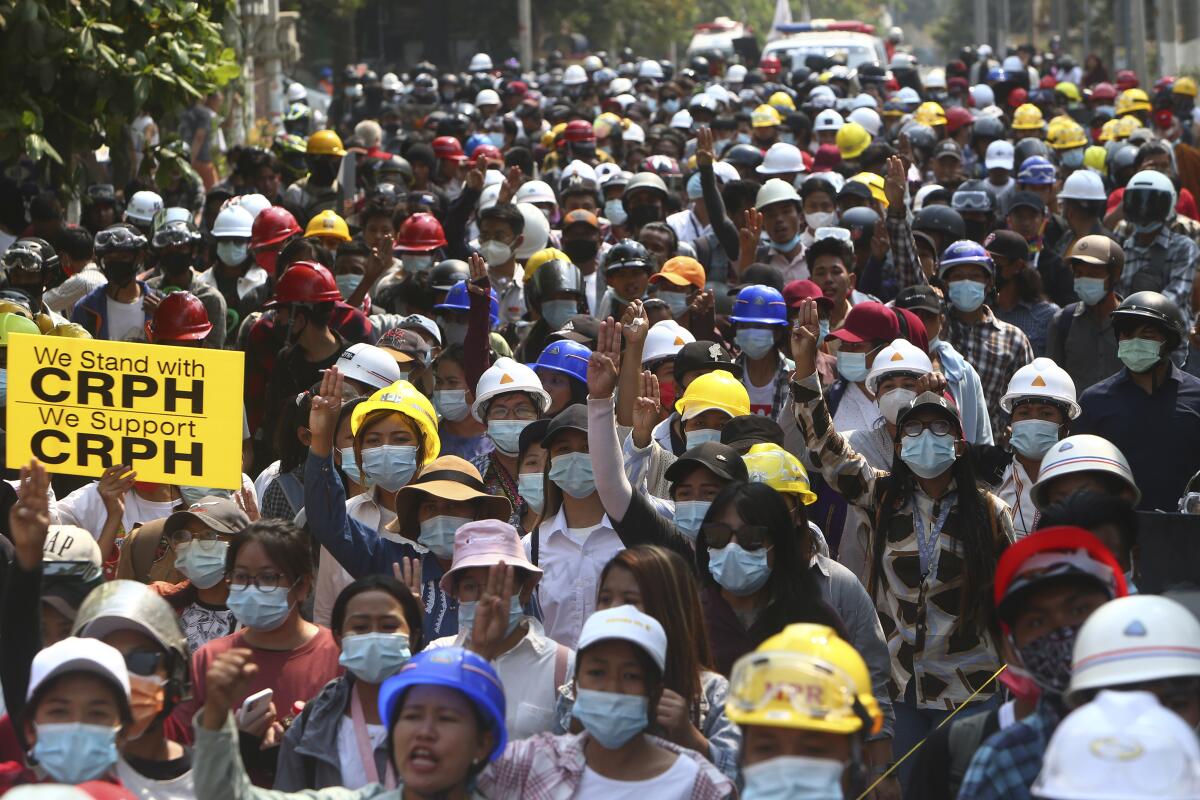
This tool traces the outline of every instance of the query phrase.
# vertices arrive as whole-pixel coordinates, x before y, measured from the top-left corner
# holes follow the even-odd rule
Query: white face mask
[[[901,410],[908,406],[917,395],[910,389],[898,388],[889,391],[877,398],[877,402],[881,412],[886,420],[894,426]]]
[[[508,245],[502,242],[494,240],[490,240],[480,243],[478,250],[480,255],[489,266],[497,266],[506,263],[512,258],[513,254],[512,248]]]

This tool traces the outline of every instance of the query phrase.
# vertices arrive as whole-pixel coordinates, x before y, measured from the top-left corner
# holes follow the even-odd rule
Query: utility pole
[[[518,0],[518,29],[519,47],[521,64],[524,69],[530,69],[534,59],[533,52],[532,23],[531,0]]]
[[[1129,0],[1130,16],[1130,39],[1131,43],[1129,67],[1136,72],[1143,86],[1150,86],[1146,56],[1146,32],[1144,0]]]
[[[987,0],[974,0],[974,37],[976,45],[981,45],[988,42],[988,5]]]

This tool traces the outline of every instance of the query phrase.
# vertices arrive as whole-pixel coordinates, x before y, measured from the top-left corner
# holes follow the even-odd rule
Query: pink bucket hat
[[[451,591],[455,572],[476,567],[489,567],[503,562],[510,566],[522,569],[538,577],[544,572],[529,561],[516,529],[506,522],[493,519],[470,521],[456,530],[452,566],[443,576],[439,584],[444,591]]]

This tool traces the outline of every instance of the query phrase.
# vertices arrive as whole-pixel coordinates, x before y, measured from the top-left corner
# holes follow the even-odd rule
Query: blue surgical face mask
[[[409,637],[401,633],[370,633],[364,634],[347,635],[342,640],[339,664],[351,672],[357,679],[370,684],[378,684],[397,672],[411,656]]]
[[[600,691],[578,688],[571,713],[584,727],[590,736],[607,749],[613,750],[619,748],[648,727],[648,702],[645,696]]]
[[[248,243],[231,241],[217,241],[217,255],[220,261],[228,266],[235,266],[239,265],[246,260],[248,253]]]
[[[775,331],[770,329],[756,328],[740,328],[735,335],[735,342],[750,359],[755,360],[761,359],[769,353],[775,344]]]
[[[709,558],[709,572],[720,586],[737,596],[747,596],[761,589],[767,582],[771,574],[768,562],[768,546],[754,551],[747,551],[735,542],[730,542],[725,548],[708,548]]]
[[[773,239],[767,238],[767,244],[773,250],[782,253],[790,252],[800,244],[803,231],[798,231],[794,237],[787,241],[782,243],[777,242]]]
[[[492,420],[487,422],[487,434],[497,449],[503,454],[514,457],[518,455],[520,434],[531,422],[527,420]]]
[[[364,276],[360,274],[343,274],[335,276],[335,282],[340,293],[343,299],[347,299],[351,296],[361,283]]]
[[[357,463],[357,458],[352,445],[339,450],[341,459],[340,468],[349,480],[358,485],[364,485],[363,477]]]
[[[1059,439],[1060,428],[1059,424],[1048,420],[1031,419],[1012,422],[1011,430],[1010,443],[1019,454],[1028,458],[1042,458]]]
[[[228,498],[232,498],[232,491],[227,489],[217,489],[209,487],[189,486],[181,485],[177,487],[180,493],[183,503],[189,507],[194,504],[200,502],[204,497],[213,496]]]
[[[702,444],[708,442],[720,442],[721,433],[719,430],[707,429],[697,429],[685,432],[686,448],[689,450]]]
[[[690,539],[694,541],[701,525],[711,505],[711,501],[676,501],[675,506],[674,521],[677,527]]]
[[[956,458],[955,440],[951,434],[938,435],[927,429],[915,437],[906,436],[902,437],[901,459],[918,476],[929,479],[940,475],[952,466]]]
[[[869,369],[866,362],[867,354],[848,352],[839,349],[836,355],[838,372],[845,380],[856,383],[864,381],[869,373]]]
[[[679,111],[680,107],[680,102],[678,98],[674,98],[672,97],[662,102],[661,107],[664,112],[668,114],[673,115]]]
[[[373,486],[378,486],[386,491],[395,492],[409,483],[417,468],[418,447],[409,445],[382,445],[362,450],[362,474],[366,483]]]
[[[417,541],[429,549],[434,555],[443,560],[450,560],[453,556],[455,532],[462,526],[472,521],[468,518],[444,515],[440,515],[421,522]]]
[[[627,221],[628,216],[620,199],[616,199],[606,201],[604,207],[604,216],[614,225],[622,225]]]
[[[1075,170],[1081,168],[1084,163],[1085,152],[1082,147],[1065,151],[1061,155],[1061,162],[1062,166],[1068,169]]]
[[[820,345],[828,337],[830,330],[830,324],[828,320],[819,320],[818,345]]]
[[[466,400],[466,390],[438,390],[433,393],[433,402],[436,410],[444,419],[455,422],[465,419],[471,408]]]
[[[655,296],[665,302],[673,318],[679,319],[687,310],[689,299],[688,295],[680,292],[666,291],[660,291]]]
[[[478,601],[460,601],[458,605],[458,630],[469,638],[473,628],[477,610]],[[506,627],[506,637],[514,631],[524,616],[524,610],[519,596],[515,595],[510,599],[509,616]]]
[[[543,301],[541,309],[542,315],[552,330],[558,330],[574,315],[578,313],[578,303],[574,300],[560,300]]]
[[[570,496],[579,499],[590,496],[595,490],[593,467],[589,454],[584,453],[568,453],[553,457],[548,475],[551,480]]]
[[[1118,357],[1132,373],[1144,373],[1153,368],[1161,358],[1162,344],[1157,341],[1137,337],[1120,341],[1118,345]]]
[[[778,756],[743,768],[744,788],[740,796],[744,800],[794,800],[799,797],[805,800],[843,800],[841,781],[845,766],[837,760],[804,756]]]
[[[752,141],[752,136],[748,133],[743,132],[739,132],[735,135],[734,140],[736,144],[750,144]]]
[[[268,592],[253,585],[232,585],[226,603],[238,621],[247,627],[263,631],[271,631],[281,626],[291,612],[288,586],[280,586]]]
[[[464,342],[467,329],[467,324],[463,323],[443,321],[441,324],[444,334],[445,342],[447,346],[459,344],[460,345]]]
[[[1105,279],[1093,278],[1080,277],[1074,279],[1073,286],[1075,292],[1086,306],[1093,306],[1097,304],[1107,296],[1108,292]]]
[[[200,589],[208,589],[218,584],[225,575],[226,555],[229,549],[230,543],[226,541],[202,541],[194,539],[192,541],[175,547],[175,567],[187,577],[191,584]]]
[[[986,285],[982,282],[970,280],[959,280],[948,283],[948,292],[951,303],[957,310],[967,313],[975,311],[983,304],[986,293]]]
[[[541,513],[544,507],[544,477],[541,472],[523,473],[518,476],[518,489],[520,495],[536,513]]]
[[[37,763],[53,780],[61,783],[75,785],[104,776],[116,766],[118,756],[116,738],[119,728],[75,722],[67,723],[47,723],[35,724],[37,736],[31,753]]]

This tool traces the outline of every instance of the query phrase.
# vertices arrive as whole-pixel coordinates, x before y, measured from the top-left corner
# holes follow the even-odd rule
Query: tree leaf
[[[91,22],[90,27],[96,30],[117,35],[122,35],[126,32],[124,29],[114,24],[102,22]]]

